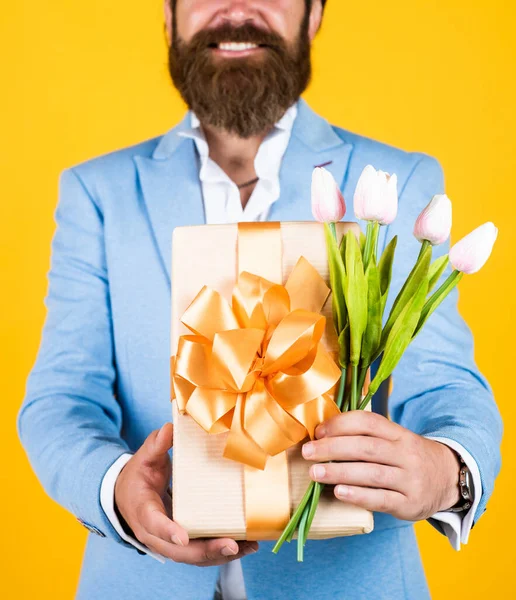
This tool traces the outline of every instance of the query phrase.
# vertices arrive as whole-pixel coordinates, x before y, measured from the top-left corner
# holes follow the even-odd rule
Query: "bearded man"
[[[425,154],[404,152],[331,125],[299,98],[311,79],[310,45],[320,26],[325,2],[321,0],[164,0],[170,74],[189,109],[183,121],[162,136],[67,169],[62,173],[43,338],[18,421],[20,436],[34,468],[50,495],[74,514],[90,530],[77,598],[104,600],[153,598],[248,600],[337,598],[413,600],[429,597],[412,522],[427,519],[458,548],[485,509],[499,466],[500,418],[487,383],[474,365],[471,335],[458,314],[455,294],[445,301],[399,365],[388,406],[375,399],[373,414],[354,412],[336,416],[303,451],[313,479],[335,485],[335,497],[375,511],[375,529],[370,535],[307,542],[307,560],[300,566],[287,546],[276,556],[269,552],[273,543],[224,539],[192,539],[173,519],[170,508],[170,451],[174,442],[169,400],[169,314],[171,234],[175,226],[246,221],[310,220],[310,178],[315,165],[326,165],[349,199],[366,164],[399,176],[399,215],[387,235],[400,234],[392,288],[400,288],[418,249],[410,231],[416,217],[433,195],[444,191],[440,163]],[[464,496],[459,493],[459,473],[462,469]]]

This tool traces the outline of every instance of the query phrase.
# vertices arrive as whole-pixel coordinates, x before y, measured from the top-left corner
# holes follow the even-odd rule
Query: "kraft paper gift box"
[[[175,357],[180,336],[193,334],[181,322],[182,316],[204,286],[218,291],[230,304],[239,269],[263,276],[264,262],[277,261],[273,266],[285,282],[301,257],[305,257],[329,286],[329,275],[323,225],[318,223],[284,222],[280,224],[263,223],[244,225],[251,228],[251,236],[241,239],[238,224],[193,226],[176,228],[173,233],[172,274],[172,319],[171,356]],[[255,472],[254,477],[261,477],[261,471],[223,456],[228,433],[207,433],[190,415],[179,413],[177,401],[173,400],[174,437],[172,487],[173,519],[186,529],[191,538],[208,537],[227,537],[235,539],[278,539],[286,522],[257,532],[247,520],[246,509],[250,502],[258,503],[257,511],[265,516],[277,509],[275,488],[266,483],[261,487],[262,495],[252,500],[246,489],[245,470]],[[339,501],[332,495],[333,485],[322,494],[309,535],[311,540],[367,533],[373,530],[372,512]],[[283,484],[287,491],[287,510],[292,514],[302,498],[310,481],[308,472],[310,463],[301,457],[302,441],[285,451],[288,467],[287,480]],[[334,355],[337,351],[337,340],[333,326],[331,296],[319,312],[327,318],[321,344]],[[338,239],[348,228],[358,228],[355,224],[337,223]],[[277,230],[272,238],[267,236],[271,227]],[[243,270],[241,256],[244,250],[246,255]],[[265,238],[259,238],[265,229]]]

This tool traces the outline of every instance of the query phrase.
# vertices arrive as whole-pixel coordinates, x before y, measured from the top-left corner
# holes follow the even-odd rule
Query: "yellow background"
[[[513,342],[515,323],[514,239],[516,100],[514,85],[516,62],[516,16],[514,3],[507,0],[329,0],[323,27],[315,43],[313,84],[305,96],[312,106],[331,121],[346,128],[409,150],[421,150],[437,157],[444,166],[448,193],[454,203],[454,239],[487,220],[493,220],[501,231],[493,256],[484,271],[461,282],[461,310],[475,332],[477,362],[492,382],[505,422],[504,467],[485,515],[473,531],[470,544],[457,554],[426,522],[416,526],[433,597],[439,599],[509,597],[513,579],[516,516],[514,394],[510,381],[514,373]],[[168,130],[182,116],[183,106],[168,82],[161,0],[90,0],[86,3],[69,0],[3,2],[0,17],[1,82],[0,129],[2,284],[2,415],[0,429],[1,598],[73,598],[86,532],[72,517],[46,497],[26,460],[15,431],[15,417],[23,396],[25,379],[35,357],[45,310],[43,304],[59,172],[80,161],[145,139]]]

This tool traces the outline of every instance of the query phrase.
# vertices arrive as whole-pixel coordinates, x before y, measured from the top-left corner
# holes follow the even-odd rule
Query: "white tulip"
[[[364,169],[358,181],[354,196],[354,209],[356,217],[363,220],[377,222],[383,225],[387,225],[393,222],[396,217],[398,206],[397,183],[397,177],[395,173],[391,175],[380,170],[377,171],[373,166],[367,165]]]
[[[344,217],[346,210],[345,202],[342,194],[332,174],[327,170],[322,167],[316,167],[312,174],[311,194],[312,204],[312,212],[314,217],[317,221],[325,223],[338,222]]]
[[[492,251],[493,246],[498,234],[498,230],[492,222],[487,222],[474,230],[454,245],[449,252],[449,258],[452,265],[456,270],[468,274],[472,274],[480,270],[487,261]]]
[[[430,202],[417,218],[414,229],[414,235],[420,242],[427,241],[434,246],[444,243],[450,236],[452,224],[452,205],[450,199],[444,194],[434,196]]]

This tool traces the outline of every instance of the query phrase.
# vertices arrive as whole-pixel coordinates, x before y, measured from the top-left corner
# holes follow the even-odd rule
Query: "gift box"
[[[173,519],[186,529],[191,538],[208,537],[277,540],[310,483],[309,462],[302,458],[301,445],[313,434],[314,424],[332,415],[337,410],[331,399],[335,390],[335,360],[338,350],[328,286],[329,275],[323,225],[318,223],[257,223],[182,227],[174,229],[172,248],[172,303],[171,368],[174,435],[172,489]],[[372,512],[339,501],[333,495],[333,485],[322,494],[308,538],[317,539],[368,533],[374,528]],[[296,395],[300,380],[307,394],[304,366],[311,363],[310,371],[321,369],[311,378],[315,387],[324,374],[330,387],[309,403],[293,407],[285,399]],[[257,327],[264,319],[274,321],[275,338],[270,339],[269,353],[276,354],[272,357],[257,355],[250,363],[249,350],[256,341]],[[287,326],[304,328],[284,354],[277,349],[284,341],[280,339]],[[235,332],[241,337],[232,342],[231,331],[214,341],[214,332],[232,329],[233,309],[241,328],[243,318],[248,329]],[[359,230],[356,224],[336,223],[338,239],[350,228]],[[221,383],[214,384],[209,361],[215,362]],[[277,404],[269,394],[271,381],[277,393]],[[244,355],[229,369],[236,350]],[[294,357],[295,366],[284,363],[289,351]],[[289,447],[273,455],[262,449]],[[253,295],[269,294],[262,305]],[[293,312],[286,316],[281,311],[285,302]],[[281,376],[272,374],[283,364]],[[252,442],[245,430],[252,431]]]

